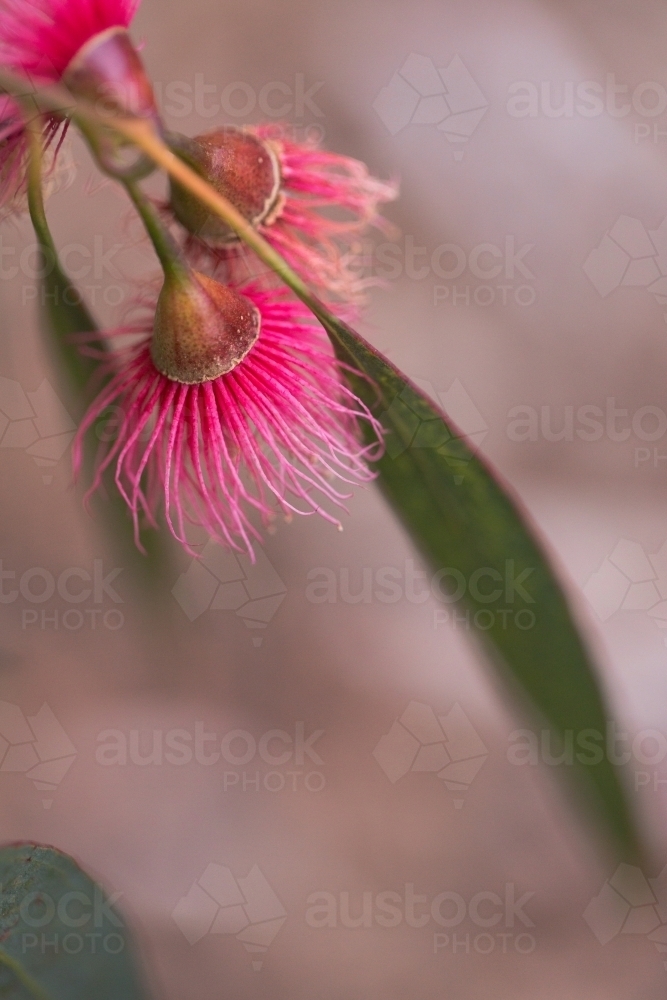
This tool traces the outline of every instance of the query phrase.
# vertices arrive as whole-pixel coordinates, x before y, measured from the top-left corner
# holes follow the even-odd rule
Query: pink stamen
[[[303,306],[283,290],[267,290],[255,285],[240,289],[261,310],[262,324],[259,340],[240,364],[225,376],[197,386],[173,382],[157,372],[150,357],[150,324],[145,327],[141,343],[113,350],[102,367],[112,377],[88,411],[73,449],[76,472],[82,467],[82,438],[110,405],[119,406],[123,414],[116,438],[99,457],[92,490],[100,489],[105,469],[113,467],[115,482],[132,515],[138,544],[141,514],[154,524],[161,506],[171,534],[191,552],[185,531],[188,523],[201,526],[219,542],[252,555],[252,542],[260,537],[253,518],[254,511],[265,526],[274,521],[276,509],[306,515],[317,513],[338,526],[339,522],[327,508],[327,503],[342,509],[350,492],[340,492],[335,483],[351,485],[370,481],[374,476],[365,463],[381,455],[381,427],[365,406],[344,384],[331,346],[324,332]],[[359,436],[358,420],[368,421],[379,441],[373,446],[364,445]],[[109,333],[110,341],[122,331]]]

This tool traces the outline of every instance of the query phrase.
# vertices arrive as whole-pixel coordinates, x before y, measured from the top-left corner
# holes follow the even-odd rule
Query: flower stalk
[[[40,117],[31,99],[25,99],[19,103],[24,112],[29,154],[27,168],[27,200],[31,221],[36,234],[42,257],[44,277],[44,306],[48,314],[49,324],[57,338],[59,354],[65,362],[72,382],[81,390],[87,385],[93,366],[89,358],[84,357],[72,342],[70,335],[73,329],[90,333],[96,330],[96,325],[78,291],[71,283],[63,271],[53,237],[46,217],[43,190],[43,141]]]
[[[188,278],[191,269],[183,258],[175,241],[164,225],[153,205],[135,181],[126,179],[123,183],[150,239],[165,275],[175,280]]]
[[[43,164],[43,157],[40,118],[36,116],[36,108],[30,108],[30,103],[26,100],[23,104],[25,119],[25,127],[29,142],[28,179],[28,206],[32,224],[42,249],[42,254],[51,258],[49,262],[53,267],[57,258],[56,247],[46,219],[42,184]]]

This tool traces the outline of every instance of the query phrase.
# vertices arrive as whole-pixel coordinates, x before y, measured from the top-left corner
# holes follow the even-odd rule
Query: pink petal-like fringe
[[[273,143],[281,164],[285,201],[279,215],[271,224],[259,226],[262,234],[309,284],[343,300],[360,302],[369,286],[380,284],[379,279],[362,276],[363,263],[360,240],[370,226],[389,233],[393,230],[378,212],[381,206],[397,197],[398,185],[394,182],[383,182],[373,177],[363,163],[354,159],[320,150],[315,143],[297,143],[285,138],[288,129],[271,124],[250,129],[260,137]],[[252,280],[263,273],[254,256],[241,243],[231,243],[228,247],[212,248],[192,236],[186,243],[187,254],[196,262],[212,261],[221,279],[236,283]],[[264,274],[267,285],[273,280],[270,275]]]
[[[29,146],[21,111],[14,101],[6,95],[0,95],[0,209],[8,207],[12,209],[12,203],[18,203],[26,195]],[[50,170],[55,171],[57,164],[57,155],[67,130],[67,123],[59,120],[54,116],[45,116],[43,127],[43,146],[45,151],[56,143],[51,163]]]
[[[140,0],[0,0],[0,64],[39,80],[57,82],[72,59],[83,45],[95,35],[111,27],[128,27],[139,5]]]
[[[322,503],[343,509],[351,485],[372,480],[374,475],[366,464],[382,454],[381,426],[343,382],[329,340],[304,307],[283,291],[268,291],[256,285],[241,290],[255,302],[263,315],[260,338],[244,361],[228,374],[202,385],[182,385],[159,374],[153,366],[146,328],[140,344],[111,351],[102,367],[111,378],[91,406],[79,429],[74,448],[75,471],[81,469],[84,437],[111,405],[120,409],[119,428],[114,441],[102,445],[90,494],[101,487],[105,469],[113,468],[116,484],[133,516],[137,545],[142,517],[154,525],[162,508],[172,534],[191,552],[186,535],[187,524],[197,524],[219,542],[252,555],[253,542],[260,538],[255,519],[268,526],[279,513],[319,514],[338,526],[340,522]],[[361,443],[358,421],[368,421],[377,439],[371,446]],[[131,333],[131,328],[121,328],[115,334]]]

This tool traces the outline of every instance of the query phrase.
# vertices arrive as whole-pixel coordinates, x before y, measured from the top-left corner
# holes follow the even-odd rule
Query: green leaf
[[[42,320],[49,349],[55,364],[63,370],[69,397],[73,394],[77,405],[77,420],[83,413],[89,380],[97,362],[81,354],[71,336],[80,333],[95,333],[98,329],[78,291],[63,272],[49,234],[46,238],[35,226],[42,255],[42,271],[45,275],[41,284]],[[157,532],[149,529],[142,532],[141,540],[147,555],[143,556],[134,545],[131,520],[125,504],[113,484],[111,471],[105,476],[106,496],[95,497],[92,507],[104,520],[110,536],[125,558],[138,574],[153,583],[165,575],[168,557]],[[93,466],[92,449],[89,441],[86,450],[85,475],[90,478]],[[154,590],[144,590],[146,597],[156,597]]]
[[[40,250],[42,279],[39,287],[43,329],[47,336],[47,344],[55,365],[64,373],[68,398],[74,396],[77,408],[76,418],[80,419],[84,411],[89,380],[95,369],[96,362],[81,353],[74,339],[75,334],[97,334],[98,328],[80,293],[64,272],[46,219],[41,192],[41,177],[36,173],[29,192],[30,214]],[[107,496],[94,498],[93,509],[100,513],[105,522],[109,535],[138,576],[151,586],[142,588],[144,596],[157,600],[158,592],[154,584],[162,578],[168,578],[169,558],[161,539],[155,530],[143,531],[141,540],[147,555],[142,555],[134,545],[132,524],[127,509],[114,484],[111,469],[104,478]],[[85,457],[86,474],[91,477],[93,468],[92,450],[88,441]],[[104,342],[100,338],[99,346],[104,349]]]
[[[134,947],[126,925],[104,891],[70,857],[52,848],[28,843],[0,848],[0,997],[10,1000],[108,1000],[142,1000],[148,995],[140,981]]]
[[[40,290],[44,323],[55,338],[55,344],[59,361],[66,369],[71,385],[82,394],[85,389],[94,367],[93,360],[81,354],[71,339],[72,334],[97,332],[96,324],[77,289],[73,286],[62,270],[59,261],[52,248],[40,239],[40,247],[42,255],[42,271],[45,275],[42,281]]]
[[[508,675],[562,740],[566,731],[594,730],[604,736],[610,715],[603,698],[596,673],[553,570],[524,513],[496,477],[434,403],[356,333],[317,303],[313,310],[328,331],[340,360],[368,377],[347,373],[353,389],[381,421],[387,434],[385,455],[378,464],[380,487],[434,571],[452,567],[457,573],[442,578],[441,587],[454,599],[465,586],[461,599],[466,605],[471,629],[481,637],[507,680]],[[605,757],[593,767],[574,763],[579,773],[578,789],[604,822],[621,852],[630,859],[640,854],[639,840],[619,772]],[[445,603],[442,608],[464,615],[459,603]],[[498,608],[509,609],[510,614],[498,615]]]
[[[44,323],[50,334],[49,345],[58,362],[65,368],[72,387],[76,389],[81,397],[93,369],[93,360],[81,354],[72,339],[72,335],[80,333],[96,333],[97,327],[80,294],[62,269],[54,242],[45,216],[41,188],[41,158],[34,166],[35,173],[32,178],[29,193],[30,214],[40,250],[41,258],[40,304]]]

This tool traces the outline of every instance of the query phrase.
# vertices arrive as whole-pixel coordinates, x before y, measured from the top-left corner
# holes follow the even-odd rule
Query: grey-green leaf
[[[527,518],[485,462],[481,460],[436,405],[354,331],[318,304],[314,310],[330,335],[341,361],[366,375],[366,379],[347,373],[352,386],[382,422],[387,435],[385,454],[378,466],[380,487],[434,571],[449,568],[455,571],[441,578],[443,589],[448,586],[462,601],[442,605],[463,619],[465,604],[470,629],[482,638],[504,676],[526,695],[558,737],[591,729],[603,738],[610,717],[596,673],[557,578]],[[594,766],[575,765],[562,771],[578,771],[577,790],[603,822],[624,857],[633,859],[640,853],[639,838],[618,769],[605,756]],[[494,590],[502,595],[490,600]]]
[[[134,947],[125,921],[108,896],[71,858],[53,848],[28,843],[0,848],[0,997],[13,1000],[146,1000],[148,995],[140,980]]]
[[[76,342],[76,336],[82,334],[97,334],[98,328],[78,290],[64,272],[41,203],[31,205],[31,217],[41,251],[43,276],[39,288],[43,328],[54,363],[63,373],[68,397],[73,399],[77,409],[76,418],[80,418],[85,408],[87,388],[96,362],[81,352]],[[148,530],[142,533],[142,543],[148,557],[141,556],[133,541],[131,521],[126,506],[112,483],[112,475],[106,475],[105,484],[109,486],[108,497],[94,505],[102,513],[109,535],[139,576],[152,586],[144,592],[152,599],[156,597],[154,583],[164,576],[169,564],[169,558],[158,532]],[[86,472],[90,477],[93,463],[89,444],[86,455]],[[99,347],[105,347],[100,337]]]
[[[97,328],[78,290],[70,281],[62,268],[45,213],[40,180],[29,188],[30,215],[40,249],[42,278],[38,289],[44,322],[51,335],[49,345],[58,362],[64,366],[71,384],[81,393],[92,370],[93,362],[79,351],[72,339],[73,334],[95,333]]]

